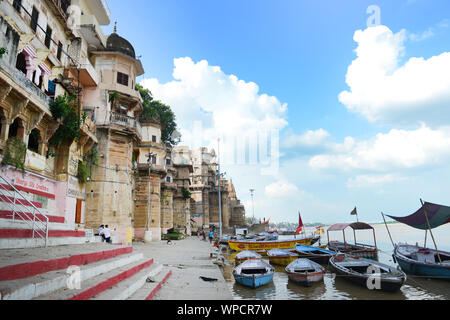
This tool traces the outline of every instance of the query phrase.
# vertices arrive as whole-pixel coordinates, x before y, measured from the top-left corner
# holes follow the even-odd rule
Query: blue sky
[[[439,151],[447,146],[449,139],[445,105],[450,103],[447,76],[438,81],[435,73],[449,66],[445,52],[449,51],[450,35],[450,4],[447,0],[351,1],[277,1],[255,0],[237,1],[175,0],[161,1],[133,0],[133,6],[124,1],[108,0],[113,20],[118,22],[118,33],[129,40],[142,60],[146,73],[141,79],[157,98],[171,105],[175,111],[184,137],[193,131],[193,121],[201,119],[205,131],[210,133],[229,128],[239,136],[240,132],[263,126],[280,130],[280,170],[276,176],[261,176],[260,168],[249,165],[223,164],[235,184],[240,197],[246,205],[248,214],[252,212],[248,188],[256,188],[255,209],[257,217],[271,217],[273,221],[297,221],[297,211],[301,211],[305,221],[338,222],[351,220],[349,213],[356,204],[363,220],[372,221],[380,220],[380,211],[401,215],[409,213],[420,206],[419,198],[449,204],[446,182],[450,176],[449,153]],[[371,4],[380,7],[381,26],[367,31],[367,9]],[[353,73],[349,67],[355,59],[358,45],[363,53]],[[402,69],[412,58],[423,58],[419,65]],[[240,126],[235,122],[238,110],[247,110]],[[266,103],[257,99],[265,94],[277,100]],[[206,133],[203,143],[214,145],[212,137]],[[361,33],[359,45],[353,37],[359,29]],[[399,54],[393,60],[389,55],[392,50]],[[103,29],[108,33],[112,32],[113,24]],[[377,72],[383,73],[385,78],[375,78]],[[421,92],[424,91],[411,101],[412,93]],[[236,93],[245,97],[234,101]],[[353,82],[351,88],[346,81],[346,76]],[[229,79],[230,75],[234,75],[239,83]],[[436,142],[430,147],[427,143],[430,139]],[[339,95],[348,90],[347,98]],[[223,102],[229,98],[231,106]],[[268,113],[272,119],[264,119]],[[415,152],[415,141],[419,141]]]

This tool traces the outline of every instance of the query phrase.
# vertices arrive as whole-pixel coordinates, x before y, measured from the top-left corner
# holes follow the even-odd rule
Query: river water
[[[311,287],[304,287],[289,280],[284,267],[274,266],[276,270],[272,282],[265,286],[255,289],[247,288],[235,282],[232,273],[234,266],[233,254],[227,253],[226,256],[230,264],[222,268],[224,276],[232,292],[234,299],[241,300],[351,300],[355,299],[372,300],[428,300],[433,299],[450,300],[450,281],[430,279],[408,275],[406,282],[398,292],[392,293],[370,290],[352,283],[341,277],[333,275],[329,266],[324,266],[326,270],[323,282],[315,284]],[[423,245],[425,238],[425,232],[411,228],[402,224],[397,223],[388,225],[394,243],[398,242]],[[392,258],[393,247],[386,228],[384,224],[374,225],[375,230],[377,247],[379,248],[379,261],[386,264],[396,266]],[[450,251],[450,227],[445,225],[432,231],[439,250]],[[374,244],[373,234],[371,230],[356,231],[357,243]],[[342,232],[330,232],[330,240],[342,240]],[[353,230],[346,231],[346,240],[350,243],[354,242]],[[433,240],[428,232],[427,247],[434,248]],[[327,242],[327,232],[321,238],[322,244]],[[292,239],[294,236],[280,236],[280,239]],[[307,235],[315,229],[306,229]]]

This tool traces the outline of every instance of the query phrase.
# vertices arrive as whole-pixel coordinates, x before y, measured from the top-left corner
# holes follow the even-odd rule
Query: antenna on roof
[[[116,20],[114,27],[114,33],[117,33],[117,22]]]

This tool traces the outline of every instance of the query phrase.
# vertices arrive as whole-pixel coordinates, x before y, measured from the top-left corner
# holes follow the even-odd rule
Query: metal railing
[[[44,240],[46,247],[48,240],[48,230],[49,218],[44,214],[14,186],[0,174],[0,196],[2,201],[0,203],[6,203],[11,212],[13,222],[17,219],[26,222],[32,231],[32,238],[40,238]],[[18,206],[25,206],[29,208],[29,212]]]
[[[110,112],[110,120],[111,124],[115,124],[134,129],[140,134],[138,135],[142,135],[142,128],[138,120],[129,116],[120,114],[114,112]]]

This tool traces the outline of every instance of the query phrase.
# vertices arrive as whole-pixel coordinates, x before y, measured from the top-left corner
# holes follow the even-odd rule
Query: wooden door
[[[79,224],[81,223],[82,207],[83,201],[79,199],[77,199],[76,210],[76,212],[75,223]]]

